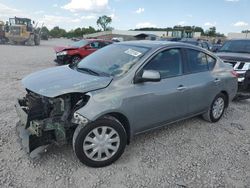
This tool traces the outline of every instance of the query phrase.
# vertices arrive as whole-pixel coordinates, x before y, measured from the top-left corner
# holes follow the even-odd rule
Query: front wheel
[[[81,57],[77,55],[76,55],[74,57],[73,55],[71,62],[73,63],[71,64],[76,64],[81,61]]]
[[[218,122],[220,120],[224,113],[226,105],[226,98],[224,94],[221,93],[217,95],[210,106],[209,110],[205,113],[202,115],[204,119],[210,122]]]
[[[101,167],[109,165],[116,161],[123,153],[126,146],[126,142],[127,138],[125,129],[119,121],[112,117],[105,117],[100,119],[99,119],[92,123],[88,124],[84,126],[79,125],[75,131],[73,138],[73,148],[76,155],[81,162],[88,166],[95,167]]]

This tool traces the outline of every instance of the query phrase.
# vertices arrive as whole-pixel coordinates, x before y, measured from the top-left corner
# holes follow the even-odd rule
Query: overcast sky
[[[79,27],[83,27],[92,26],[97,28],[96,21],[99,16],[104,14],[112,17],[113,21],[111,26],[115,28],[124,30],[145,27],[171,27],[175,25],[193,25],[200,26],[206,29],[212,26],[216,26],[217,31],[227,34],[229,32],[240,32],[246,29],[250,29],[250,0],[153,0],[155,1],[149,0],[0,0],[0,19],[5,21],[10,17],[17,16],[28,17],[45,24],[47,27],[51,28],[55,26],[59,26],[67,30],[73,29]]]

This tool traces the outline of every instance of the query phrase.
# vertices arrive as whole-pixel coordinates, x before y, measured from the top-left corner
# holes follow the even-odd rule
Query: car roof
[[[193,45],[186,43],[179,42],[165,41],[156,41],[144,40],[140,40],[138,41],[129,41],[116,43],[116,44],[121,45],[128,45],[141,47],[152,48],[156,49],[157,48],[165,47],[169,46],[169,47],[173,46],[177,46],[188,47],[200,49],[201,48],[196,47]]]

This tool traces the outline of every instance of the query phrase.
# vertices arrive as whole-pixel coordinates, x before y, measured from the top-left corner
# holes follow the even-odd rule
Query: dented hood
[[[65,94],[70,93],[83,93],[107,87],[112,80],[112,77],[103,77],[90,75],[86,73],[79,72],[70,68],[67,64],[66,66],[63,66],[46,69],[38,72],[33,73],[29,75],[22,80],[23,85],[29,90],[38,94],[48,97],[54,97]]]
[[[74,50],[79,49],[77,47],[67,46],[68,47],[62,46],[58,46],[54,47],[54,49],[56,53],[63,51],[70,50]]]

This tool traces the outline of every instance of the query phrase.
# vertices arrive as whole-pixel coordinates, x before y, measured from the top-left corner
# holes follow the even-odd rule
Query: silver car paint
[[[209,71],[192,74],[189,74],[171,78],[164,79],[159,82],[150,82],[135,84],[133,82],[134,77],[139,68],[148,61],[149,57],[144,58],[139,62],[137,66],[130,70],[128,74],[121,78],[113,80],[110,85],[105,89],[87,93],[91,96],[88,104],[77,112],[92,121],[108,113],[119,113],[128,118],[132,135],[161,126],[168,123],[194,116],[202,113],[208,110],[215,96],[222,91],[228,93],[230,102],[233,99],[237,91],[237,79],[231,75],[232,68],[223,63],[221,60],[209,52],[198,47],[194,47],[187,45],[172,45],[167,48],[156,49],[154,53],[150,51],[150,54],[155,54],[163,49],[185,47],[202,51],[216,58],[217,62],[213,71]],[[177,90],[180,85],[184,85],[187,89],[180,91]]]
[[[226,65],[218,58],[209,52],[201,48],[190,45],[177,43],[160,43],[153,48],[144,56],[140,60],[128,73],[119,78],[98,77],[89,75],[72,70],[65,66],[61,68],[57,68],[41,71],[38,75],[36,73],[24,79],[23,82],[26,88],[44,96],[53,97],[64,94],[78,92],[85,93],[90,96],[88,103],[82,108],[77,111],[80,114],[85,117],[90,121],[94,121],[98,118],[106,114],[113,113],[119,113],[127,117],[130,126],[131,136],[144,131],[151,129],[176,121],[200,114],[208,110],[215,96],[223,90],[229,95],[229,100],[232,100],[237,91],[237,79],[233,77],[230,72],[232,68]],[[163,79],[159,82],[134,83],[134,78],[137,72],[155,55],[160,51],[170,48],[186,48],[200,50],[216,58],[217,62],[216,66],[213,71],[209,71]],[[90,80],[94,80],[93,84]]]
[[[100,77],[82,73],[71,69],[68,65],[46,69],[29,75],[22,80],[23,85],[28,89],[34,92],[47,97],[54,97],[65,94],[70,93],[83,93],[94,90],[103,88],[107,86],[111,82],[112,78],[110,77]]]

